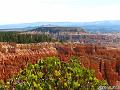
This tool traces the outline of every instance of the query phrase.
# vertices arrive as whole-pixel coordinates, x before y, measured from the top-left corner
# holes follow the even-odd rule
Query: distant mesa
[[[115,32],[120,32],[120,20],[107,20],[109,21],[104,21],[88,22],[40,22],[28,23],[14,24],[0,25],[0,31],[6,31],[4,30],[9,31],[24,31],[33,29],[41,26],[42,27],[81,27],[85,29],[87,31],[92,33],[96,33],[98,31],[102,33]]]
[[[83,33],[87,33],[83,28],[79,27],[63,27],[50,25],[44,25],[46,26],[42,26],[32,30],[31,31],[31,32],[35,31],[33,32],[46,32],[53,33],[66,32],[76,32]]]
[[[44,25],[39,26],[41,27],[60,27],[58,25],[46,24]]]

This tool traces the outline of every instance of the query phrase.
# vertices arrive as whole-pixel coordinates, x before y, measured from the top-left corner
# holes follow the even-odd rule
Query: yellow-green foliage
[[[72,57],[68,62],[63,62],[58,59],[59,58],[53,57],[49,57],[43,60],[39,60],[39,62],[38,63],[33,65],[31,64],[30,64],[16,76],[13,78],[7,81],[6,83],[2,82],[1,83],[1,89],[4,90],[10,90],[14,88],[17,90],[97,90],[100,85],[107,85],[106,81],[100,81],[95,78],[94,73],[93,71],[86,69],[80,66],[80,65],[76,57]]]

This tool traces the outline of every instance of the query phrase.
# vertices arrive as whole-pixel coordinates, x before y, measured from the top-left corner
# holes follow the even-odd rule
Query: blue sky
[[[19,23],[36,22],[63,22],[67,21],[72,22],[88,22],[93,21],[110,20],[120,20],[120,0],[0,0],[0,24],[4,24]]]

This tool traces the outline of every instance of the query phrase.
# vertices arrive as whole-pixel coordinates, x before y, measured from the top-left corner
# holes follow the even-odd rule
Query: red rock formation
[[[57,52],[55,48],[51,47],[47,48],[49,47],[44,48],[40,48],[37,50],[33,50],[31,47],[27,46],[26,47],[18,50],[19,51],[12,53],[14,52],[10,53],[12,52],[6,53],[1,53],[0,51],[0,59],[1,57],[0,62],[0,79],[6,80],[7,79],[18,73],[20,70],[20,69],[24,69],[28,63],[33,63],[33,64],[37,63],[38,59],[43,58],[49,56],[57,56]],[[30,48],[28,49],[24,49],[26,48]],[[24,45],[22,46],[24,47]]]
[[[92,45],[77,45],[73,47],[74,53],[74,55],[78,56],[80,59],[81,65],[87,68],[94,69],[95,71],[95,75],[99,80],[103,80],[104,79],[108,81],[109,85],[114,85],[115,83],[119,84],[117,83],[120,82],[120,59],[119,54],[120,56],[120,51],[116,50],[108,50],[104,47]],[[61,46],[61,47],[59,46],[60,49],[56,49],[58,50],[58,55],[61,55],[61,57],[65,56],[64,57],[66,56],[61,53],[65,52],[72,52],[72,50],[69,50],[71,49],[70,46],[64,47],[66,46]],[[65,53],[68,55],[69,57],[69,53]],[[65,49],[68,48],[69,48],[69,49]],[[70,51],[67,51],[68,50]]]
[[[116,50],[108,50],[107,48],[96,45],[89,45],[71,44],[54,44],[43,43],[39,44],[16,44],[18,45],[9,44],[15,47],[15,49],[14,50],[12,46],[12,49],[10,49],[9,53],[4,53],[0,52],[0,79],[6,80],[7,79],[18,73],[20,70],[21,69],[25,68],[28,63],[35,63],[39,60],[37,59],[43,58],[49,56],[59,56],[61,60],[66,61],[72,56],[74,55],[78,57],[79,57],[81,67],[82,66],[90,69],[94,69],[95,71],[95,75],[99,80],[103,80],[103,79],[107,80],[110,85],[118,85],[120,82],[120,51]],[[2,44],[0,44],[0,50],[2,50]],[[6,46],[6,43],[5,44]],[[15,50],[15,53],[14,51]]]

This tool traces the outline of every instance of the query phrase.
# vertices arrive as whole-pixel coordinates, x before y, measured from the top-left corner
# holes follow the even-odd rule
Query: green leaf
[[[41,72],[37,72],[38,78],[42,78],[43,77],[43,73]]]

